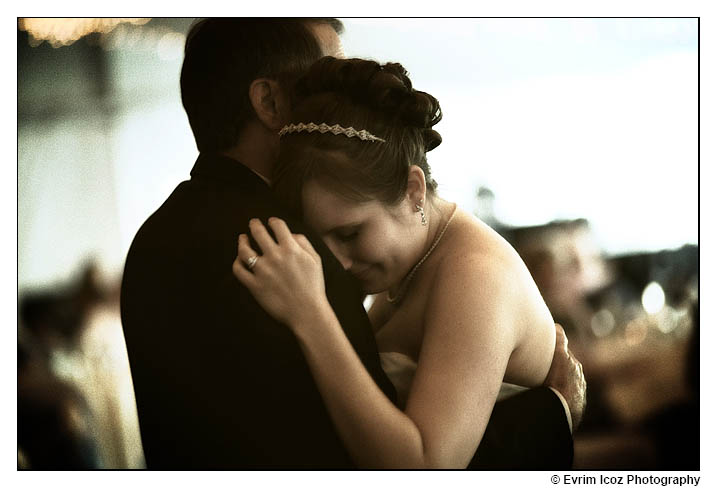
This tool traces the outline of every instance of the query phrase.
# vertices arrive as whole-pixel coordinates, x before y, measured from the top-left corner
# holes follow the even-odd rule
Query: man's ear
[[[275,80],[264,78],[255,79],[250,85],[249,90],[249,99],[259,120],[269,129],[277,132],[285,125],[289,115],[289,98],[279,83]]]
[[[424,171],[418,165],[411,165],[409,168],[407,186],[407,198],[414,204],[418,204],[425,201],[426,193],[426,183]]]

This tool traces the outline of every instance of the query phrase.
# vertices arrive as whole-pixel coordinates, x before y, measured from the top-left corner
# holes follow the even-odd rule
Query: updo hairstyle
[[[302,217],[302,190],[305,183],[313,179],[351,200],[361,202],[376,199],[390,206],[398,204],[403,198],[407,188],[408,170],[411,165],[418,165],[425,173],[428,193],[433,194],[437,190],[425,154],[442,143],[441,135],[431,128],[440,121],[442,116],[439,102],[431,95],[414,89],[404,67],[397,63],[380,64],[371,60],[324,57],[316,62],[298,82],[293,93],[291,123],[338,124],[345,128],[353,127],[357,131],[364,129],[386,142],[368,141],[339,134],[312,132],[287,133],[281,138],[279,159],[272,178],[277,195],[298,216]]]

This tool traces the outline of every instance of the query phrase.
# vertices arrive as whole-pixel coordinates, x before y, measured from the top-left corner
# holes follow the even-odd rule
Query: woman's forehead
[[[378,201],[359,202],[342,196],[339,191],[332,189],[316,180],[310,180],[303,186],[302,199],[304,218],[311,227],[320,226],[319,231],[325,231],[333,227],[342,226],[361,219],[381,205]]]

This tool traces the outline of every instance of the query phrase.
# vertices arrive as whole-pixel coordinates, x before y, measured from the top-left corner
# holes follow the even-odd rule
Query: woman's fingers
[[[248,266],[250,259],[257,260],[257,255],[249,244],[248,236],[244,234],[240,234],[238,238],[238,254],[232,265],[232,269],[234,274],[237,278],[245,287],[250,288],[255,285],[255,277],[254,275]]]
[[[316,254],[314,248],[306,237],[300,234],[293,234],[284,220],[272,216],[268,221],[268,225],[273,232],[276,239],[276,243],[262,223],[255,219],[254,227],[251,226],[252,234],[264,253],[265,253],[273,246],[279,245],[284,247],[291,246],[296,243],[306,251],[312,255]]]
[[[242,282],[245,286],[250,287],[250,278],[252,279],[251,284],[252,285],[256,284],[255,268],[262,258],[260,257],[250,245],[248,236],[245,234],[240,234],[238,241],[237,256],[233,264],[233,270],[235,274]],[[240,268],[243,273],[237,272],[237,267]]]
[[[255,276],[251,271],[246,268],[246,264],[242,262],[239,256],[233,261],[232,268],[233,273],[238,280],[246,287],[251,289],[255,283]]]
[[[292,240],[292,234],[285,221],[279,218],[273,217],[268,220],[268,224],[274,233],[278,243],[282,245],[290,244]]]
[[[248,236],[245,234],[240,234],[238,238],[237,254],[238,254],[237,258],[249,268],[252,268],[251,262],[254,261],[258,254],[251,246],[249,240]]]
[[[311,243],[305,235],[299,234],[293,234],[292,237],[297,244],[312,256],[316,256],[317,254]]]
[[[267,254],[277,246],[277,244],[261,221],[255,218],[249,221],[249,227],[253,237],[261,249],[262,254]]]

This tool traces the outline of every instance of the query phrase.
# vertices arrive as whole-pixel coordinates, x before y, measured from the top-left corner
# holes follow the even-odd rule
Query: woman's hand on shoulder
[[[272,217],[267,222],[276,237],[276,241],[259,219],[252,219],[249,225],[250,231],[260,250],[252,249],[247,234],[240,234],[238,240],[237,256],[232,266],[234,275],[252,294],[257,301],[271,316],[292,328],[298,324],[307,324],[305,316],[323,309],[327,304],[321,258],[304,235],[292,234],[287,225],[282,219]]]

